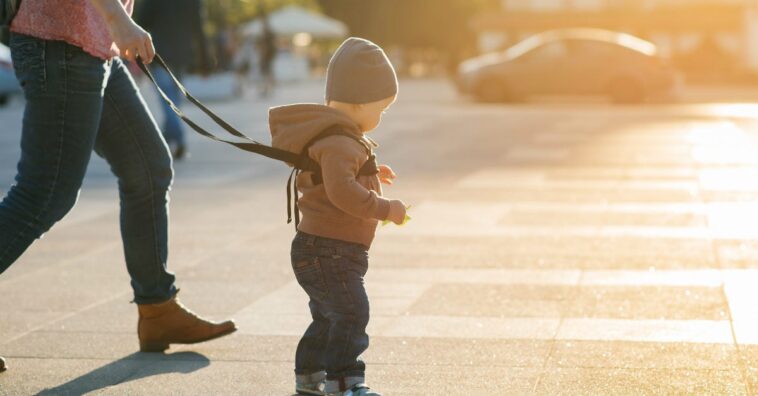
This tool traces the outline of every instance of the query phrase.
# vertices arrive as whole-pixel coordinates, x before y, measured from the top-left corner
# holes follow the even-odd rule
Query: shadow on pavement
[[[108,364],[59,386],[39,392],[38,396],[69,394],[79,395],[135,380],[156,375],[172,373],[178,373],[187,374],[211,365],[209,359],[203,355],[195,352],[181,352],[170,354],[157,354],[136,352]]]

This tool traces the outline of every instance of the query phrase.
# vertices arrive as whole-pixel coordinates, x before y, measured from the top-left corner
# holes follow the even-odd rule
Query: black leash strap
[[[174,83],[188,100],[203,111],[207,115],[218,125],[233,136],[246,140],[246,142],[239,142],[222,139],[201,127],[185,115],[160,87],[148,66],[138,59],[137,64],[145,75],[150,79],[162,98],[185,123],[198,133],[212,140],[228,144],[243,150],[292,164],[294,168],[291,173],[286,187],[287,199],[287,223],[292,223],[292,203],[294,194],[295,227],[299,224],[300,218],[298,205],[297,176],[301,170],[320,172],[320,166],[309,157],[268,146],[254,140],[232,126],[209,109],[193,96],[189,92],[176,77],[160,56],[156,53],[154,61],[168,73]]]
[[[160,87],[149,68],[139,59],[136,63],[155,86],[162,98],[185,123],[198,133],[213,140],[231,145],[243,150],[292,164],[296,168],[302,170],[316,171],[320,169],[317,163],[308,157],[303,157],[298,154],[272,147],[256,141],[232,126],[209,109],[193,96],[189,92],[170,70],[160,55],[156,54],[154,61],[167,72],[181,92],[189,101],[199,108],[218,125],[233,136],[246,140],[246,142],[239,142],[222,139],[198,125],[184,114]]]
[[[320,184],[321,180],[321,170],[319,165],[307,155],[307,148],[318,139],[310,141],[303,152],[298,154],[268,146],[254,140],[232,126],[209,109],[193,96],[189,92],[170,70],[160,55],[155,54],[154,62],[168,73],[174,83],[185,97],[207,115],[219,126],[230,134],[246,141],[240,142],[223,139],[206,130],[187,117],[160,87],[149,68],[139,58],[136,63],[139,67],[155,86],[162,98],[185,123],[198,133],[212,140],[228,144],[243,150],[277,160],[292,164],[294,168],[289,177],[286,188],[287,196],[287,223],[292,223],[294,203],[294,216],[296,228],[300,221],[300,213],[298,204],[299,198],[297,187],[297,177],[301,171],[312,171]],[[378,172],[375,158],[371,151],[371,147],[363,143],[367,147],[369,159],[359,171],[359,175],[374,175]],[[317,138],[321,138],[337,134],[341,135],[338,126],[335,130],[329,129]]]

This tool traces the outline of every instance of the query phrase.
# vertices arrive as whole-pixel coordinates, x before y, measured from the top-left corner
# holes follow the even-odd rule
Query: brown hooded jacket
[[[314,235],[362,244],[369,248],[373,241],[378,221],[387,219],[389,212],[389,200],[382,198],[382,190],[378,176],[357,176],[358,171],[368,159],[367,151],[360,143],[348,137],[336,135],[320,139],[309,148],[308,155],[321,166],[323,183],[315,185],[311,179],[312,172],[302,172],[297,179],[298,190],[303,194],[298,203],[303,216],[297,230]],[[295,104],[270,109],[269,118],[272,146],[299,154],[311,139],[326,129],[336,125],[342,127],[344,131],[363,138],[363,134],[356,123],[341,111],[323,105],[313,104]]]

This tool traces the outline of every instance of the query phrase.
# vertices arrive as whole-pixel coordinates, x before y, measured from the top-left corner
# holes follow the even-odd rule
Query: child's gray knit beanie
[[[396,95],[398,91],[398,84],[395,70],[383,50],[377,45],[370,41],[359,38],[351,37],[344,41],[332,57],[328,65],[325,96],[326,102],[335,101],[347,103],[362,104],[378,101]]]

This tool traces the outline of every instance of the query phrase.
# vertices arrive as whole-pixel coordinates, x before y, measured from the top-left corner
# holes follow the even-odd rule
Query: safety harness
[[[321,132],[310,140],[303,148],[300,154],[300,158],[306,158],[312,161],[308,153],[310,148],[318,141],[331,136],[343,136],[354,140],[363,146],[367,153],[368,158],[356,174],[362,176],[372,176],[378,174],[378,167],[373,150],[374,143],[361,138],[352,133],[346,132],[341,126],[335,125]],[[292,220],[292,206],[294,206],[294,214],[296,227],[300,221],[298,201],[297,176],[303,171],[309,170],[294,166],[287,183],[288,219],[288,224]],[[316,170],[311,170],[311,180],[314,185],[319,185],[323,183],[323,175],[319,166]]]
[[[298,203],[299,195],[297,188],[297,176],[302,172],[312,172],[311,179],[315,186],[323,183],[323,176],[320,165],[308,155],[308,151],[317,141],[332,136],[343,136],[354,140],[362,145],[366,149],[368,158],[359,170],[356,176],[372,176],[378,174],[378,168],[373,150],[375,144],[371,141],[348,132],[338,125],[328,127],[306,143],[300,153],[295,153],[266,145],[254,140],[232,126],[208,108],[193,96],[188,91],[172,72],[160,56],[156,53],[154,62],[168,73],[174,83],[188,100],[206,114],[219,126],[230,134],[246,141],[242,142],[223,139],[206,130],[186,116],[159,86],[149,68],[140,59],[136,63],[155,86],[161,97],[186,124],[199,134],[213,140],[231,145],[242,150],[287,163],[293,167],[287,182],[287,223],[292,223],[293,207],[296,228],[300,221],[300,216]]]

